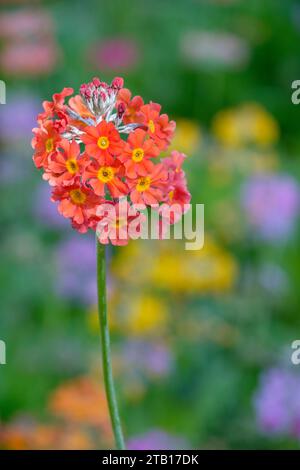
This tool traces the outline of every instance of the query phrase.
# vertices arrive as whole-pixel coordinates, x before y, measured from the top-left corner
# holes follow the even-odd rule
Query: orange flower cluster
[[[93,377],[85,376],[80,376],[60,385],[50,396],[48,406],[51,420],[41,423],[28,416],[20,416],[8,423],[0,425],[0,448],[15,450],[58,449],[92,449],[100,445],[106,447],[111,445],[113,439],[105,393]]]
[[[7,450],[89,450],[93,449],[95,444],[87,432],[83,429],[78,429],[68,425],[64,426],[53,424],[41,424],[33,420],[24,420],[20,419],[0,427],[0,448]]]
[[[98,383],[89,377],[80,377],[61,385],[51,396],[49,404],[49,408],[52,414],[65,420],[71,423],[83,424],[87,426],[94,426],[102,429],[106,433],[110,433],[110,424],[108,411],[105,394],[104,390],[100,388]]]
[[[146,105],[140,96],[131,97],[131,92],[123,87],[123,79],[116,77],[109,86],[95,77],[91,83],[81,85],[79,94],[71,98],[65,103],[66,98],[72,95],[74,89],[64,88],[62,92],[53,95],[53,100],[43,102],[44,112],[38,116],[38,127],[33,130],[34,136],[32,143],[34,150],[33,160],[37,168],[43,170],[43,178],[53,187],[52,201],[58,201],[58,210],[65,217],[70,219],[73,227],[80,232],[85,232],[89,229],[96,230],[100,243],[126,244],[130,238],[138,238],[142,231],[143,215],[142,211],[148,207],[155,208],[163,219],[165,211],[162,206],[176,205],[175,216],[169,222],[174,223],[187,209],[190,199],[182,164],[186,156],[174,150],[169,157],[159,160],[160,153],[167,150],[175,130],[175,122],[170,120],[166,114],[161,114],[161,105],[151,102]],[[131,236],[129,228],[131,222],[135,222],[135,237]]]

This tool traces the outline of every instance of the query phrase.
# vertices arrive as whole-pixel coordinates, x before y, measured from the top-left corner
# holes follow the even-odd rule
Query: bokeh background
[[[162,104],[164,111],[177,121],[176,148],[188,155],[185,166],[193,203],[205,203],[205,245],[202,251],[184,251],[184,242],[135,242],[109,251],[109,311],[113,340],[114,369],[127,444],[131,449],[265,449],[300,448],[300,366],[291,364],[291,341],[300,338],[299,294],[300,262],[299,197],[300,108],[291,103],[291,82],[300,78],[299,42],[300,30],[300,4],[295,0],[141,0],[1,1],[0,32],[0,78],[7,83],[7,105],[0,105],[0,211],[1,215],[0,316],[0,339],[6,342],[7,365],[0,365],[0,447],[9,449],[106,448],[113,446],[102,384],[95,284],[95,245],[93,236],[76,234],[57,213],[55,205],[49,202],[49,191],[31,162],[31,131],[42,102],[67,85],[76,88],[96,75],[107,81],[120,74],[133,93]]]

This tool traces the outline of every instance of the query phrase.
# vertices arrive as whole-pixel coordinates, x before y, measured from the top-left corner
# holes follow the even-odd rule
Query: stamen
[[[141,177],[140,179],[139,177],[136,187],[137,191],[142,192],[143,192],[149,189],[150,185],[151,185],[151,181],[150,177]]]
[[[144,150],[141,148],[135,148],[132,153],[132,160],[137,163],[138,163],[142,161],[144,157]]]
[[[66,162],[66,167],[69,173],[73,174],[73,175],[77,173],[79,168],[76,159],[68,159]]]
[[[99,148],[104,150],[108,148],[109,146],[109,139],[105,136],[100,136],[98,139],[97,144]]]
[[[155,125],[153,121],[154,120],[150,120],[148,123],[148,127],[151,133],[154,133],[155,131]]]
[[[80,205],[85,203],[87,196],[79,189],[75,189],[70,191],[70,195],[71,199],[75,204]]]
[[[114,169],[111,167],[101,167],[98,172],[98,176],[97,174],[98,179],[104,183],[107,183],[114,179]]]
[[[53,138],[50,138],[46,140],[45,144],[45,148],[48,153],[52,152],[54,149],[54,142]]]

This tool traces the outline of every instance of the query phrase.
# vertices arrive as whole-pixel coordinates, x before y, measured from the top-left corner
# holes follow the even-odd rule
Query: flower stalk
[[[110,343],[109,327],[107,313],[106,282],[106,255],[105,245],[100,243],[96,237],[97,255],[97,278],[98,300],[98,310],[100,326],[101,343],[102,351],[102,358],[103,374],[107,400],[114,435],[117,449],[121,450],[125,449],[125,445],[121,425],[117,401],[113,379],[111,358]]]

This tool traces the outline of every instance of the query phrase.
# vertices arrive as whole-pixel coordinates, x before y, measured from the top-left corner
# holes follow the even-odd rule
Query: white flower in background
[[[234,68],[240,68],[244,66],[248,63],[250,55],[250,49],[248,43],[242,38],[236,35],[225,32],[221,33],[217,32],[201,31],[189,31],[182,37],[180,46],[182,55],[185,61],[193,65],[205,68],[223,67]]]

